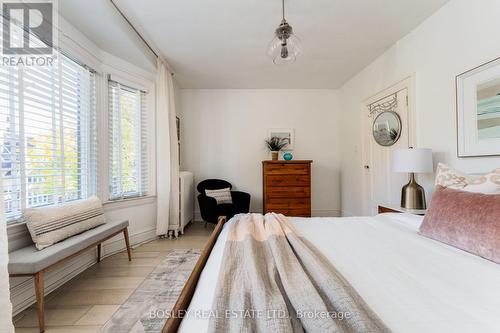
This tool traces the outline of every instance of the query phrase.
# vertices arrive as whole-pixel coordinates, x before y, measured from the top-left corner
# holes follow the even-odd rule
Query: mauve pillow
[[[436,186],[429,208],[420,227],[420,234],[498,263],[500,263],[500,195],[473,193]]]

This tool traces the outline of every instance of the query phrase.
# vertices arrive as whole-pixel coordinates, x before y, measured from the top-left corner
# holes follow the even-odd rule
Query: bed
[[[417,232],[423,218],[415,215],[389,213],[371,217],[331,218],[291,218],[292,225],[323,254],[351,284],[368,305],[392,332],[498,332],[500,328],[500,265],[445,244],[420,236]],[[214,232],[213,243],[207,245],[206,258],[201,258],[176,305],[176,309],[187,309],[187,313],[182,320],[175,318],[167,320],[164,332],[184,332],[207,332],[209,320],[203,314],[211,308],[228,228],[232,221],[225,223],[221,221]]]

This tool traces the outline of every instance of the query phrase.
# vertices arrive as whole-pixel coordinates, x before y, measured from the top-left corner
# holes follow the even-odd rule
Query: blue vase
[[[292,160],[293,156],[290,152],[286,152],[283,156],[284,160],[288,161]]]

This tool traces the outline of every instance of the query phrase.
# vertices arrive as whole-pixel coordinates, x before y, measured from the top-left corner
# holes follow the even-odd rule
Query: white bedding
[[[393,332],[417,333],[500,332],[500,265],[416,234],[422,218],[404,214],[382,214],[374,217],[332,218],[293,218],[292,222],[301,234],[315,245],[337,268]],[[189,316],[182,321],[179,332],[187,333],[207,331],[210,312],[221,262],[228,224],[226,224],[207,262],[188,310]]]

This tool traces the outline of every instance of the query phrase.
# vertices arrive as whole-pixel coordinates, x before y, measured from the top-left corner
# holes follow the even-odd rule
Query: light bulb
[[[281,58],[284,58],[282,59],[288,58],[289,54],[289,52],[285,41],[282,45],[281,50],[281,55],[280,53]]]

